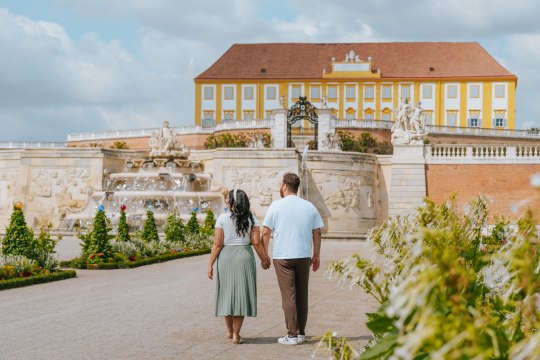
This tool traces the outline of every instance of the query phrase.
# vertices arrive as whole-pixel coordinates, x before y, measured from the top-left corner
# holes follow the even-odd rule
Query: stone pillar
[[[287,148],[287,109],[277,109],[273,110],[274,118],[274,123],[271,129],[272,143],[273,148]]]
[[[316,112],[318,112],[318,122],[319,120],[318,129],[318,150],[331,150],[323,142],[327,137],[328,134],[333,134],[335,130],[330,116],[332,111],[329,109],[320,109]]]
[[[423,204],[423,200],[426,195],[426,180],[425,169],[424,144],[408,144],[404,145],[400,144],[393,144],[393,151],[389,200],[389,216],[404,215],[414,214],[417,208]]]

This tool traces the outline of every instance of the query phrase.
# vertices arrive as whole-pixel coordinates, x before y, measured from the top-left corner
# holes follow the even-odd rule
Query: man
[[[273,262],[281,293],[282,303],[288,334],[278,339],[278,343],[288,345],[296,345],[305,341],[305,329],[308,312],[308,292],[309,270],[311,263],[313,267],[313,271],[317,271],[320,265],[321,229],[324,225],[317,209],[309,202],[297,196],[300,180],[295,173],[285,173],[280,189],[281,200],[273,202],[269,208],[263,223],[263,242],[267,253],[271,234],[273,234]]]

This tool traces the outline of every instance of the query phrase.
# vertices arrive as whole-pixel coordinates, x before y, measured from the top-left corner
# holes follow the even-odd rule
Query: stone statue
[[[168,121],[164,121],[161,129],[154,131],[150,139],[149,144],[151,149],[150,154],[150,158],[186,158],[189,154],[189,150],[185,149],[183,144],[178,142],[175,138],[176,134],[175,130],[169,127]]]
[[[328,133],[323,141],[323,145],[326,146],[327,150],[336,151],[338,151],[342,149],[342,144],[340,139],[338,135],[334,133]]]
[[[392,133],[392,143],[399,144],[422,144],[427,134],[425,131],[425,121],[424,110],[420,107],[421,103],[419,101],[414,108],[411,106],[407,97],[394,112],[396,116],[395,122],[391,129]]]
[[[249,145],[250,148],[260,149],[265,148],[264,139],[263,134],[257,133],[258,134],[254,134],[251,141]]]
[[[345,60],[345,62],[361,62],[361,61],[358,54],[357,56],[353,50],[349,51],[351,52],[346,53]]]

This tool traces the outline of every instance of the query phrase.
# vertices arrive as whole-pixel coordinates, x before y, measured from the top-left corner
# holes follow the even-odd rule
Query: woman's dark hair
[[[247,194],[243,190],[237,189],[235,195],[235,190],[231,190],[229,193],[229,205],[231,209],[231,218],[235,223],[236,233],[240,236],[244,236],[247,234],[249,234],[254,223],[253,215],[250,210],[250,203]]]

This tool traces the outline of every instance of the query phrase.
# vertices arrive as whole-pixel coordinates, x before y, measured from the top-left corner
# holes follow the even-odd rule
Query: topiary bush
[[[169,214],[163,227],[164,232],[166,241],[173,242],[185,242],[185,226],[181,218],[176,214]]]
[[[147,242],[157,242],[159,241],[159,237],[155,220],[153,212],[149,210],[147,210],[147,218],[144,224],[143,231],[141,235],[142,239],[146,241]]]
[[[191,216],[186,226],[186,232],[189,234],[200,234],[200,226],[197,219],[196,213],[195,211],[191,213]]]
[[[32,229],[27,226],[21,204],[16,204],[13,209],[9,224],[6,229],[6,233],[2,241],[2,253],[5,255],[17,255],[24,256],[28,258],[32,258],[34,247],[34,235]]]
[[[214,214],[211,208],[209,208],[206,213],[206,217],[201,232],[210,236],[214,235],[214,229],[216,221],[215,218]]]
[[[109,235],[110,228],[107,225],[106,215],[104,210],[98,210],[95,216],[92,230],[86,240],[89,243],[86,244],[86,254],[88,263],[93,263],[105,261],[112,257],[111,246],[109,240],[114,237]]]
[[[130,240],[129,228],[127,222],[126,216],[125,209],[123,206],[120,210],[120,214],[118,226],[117,241],[124,242],[129,242]]]

